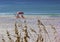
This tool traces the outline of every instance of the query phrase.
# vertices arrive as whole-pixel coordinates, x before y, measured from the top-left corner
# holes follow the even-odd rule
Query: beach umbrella
[[[21,11],[17,12],[17,18],[21,18],[20,17],[24,18],[23,14],[25,13],[23,12],[19,12]],[[20,15],[20,16],[19,17],[19,15]]]
[[[21,11],[17,12],[17,14],[24,14],[24,12],[19,12]]]

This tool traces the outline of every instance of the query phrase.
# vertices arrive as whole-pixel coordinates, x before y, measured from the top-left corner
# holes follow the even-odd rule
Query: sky
[[[18,11],[22,11],[26,13],[60,13],[60,0],[0,0],[0,13],[4,14],[5,13],[16,13]]]

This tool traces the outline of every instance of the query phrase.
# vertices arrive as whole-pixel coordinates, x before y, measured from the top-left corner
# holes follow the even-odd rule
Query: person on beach
[[[25,13],[23,12],[17,12],[17,14],[16,18],[24,18],[23,14]]]

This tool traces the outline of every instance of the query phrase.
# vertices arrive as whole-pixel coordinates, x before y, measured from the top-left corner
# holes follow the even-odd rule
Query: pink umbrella
[[[24,12],[17,12],[17,14],[24,14]]]
[[[17,12],[17,18],[21,18],[20,17],[24,18],[23,14],[25,13],[23,12],[19,12],[21,11]],[[20,16],[19,17],[19,15],[20,15]]]

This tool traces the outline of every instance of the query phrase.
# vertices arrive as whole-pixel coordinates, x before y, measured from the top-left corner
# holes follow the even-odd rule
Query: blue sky
[[[0,13],[14,13],[18,11],[22,11],[26,13],[60,13],[60,0],[0,0]]]

